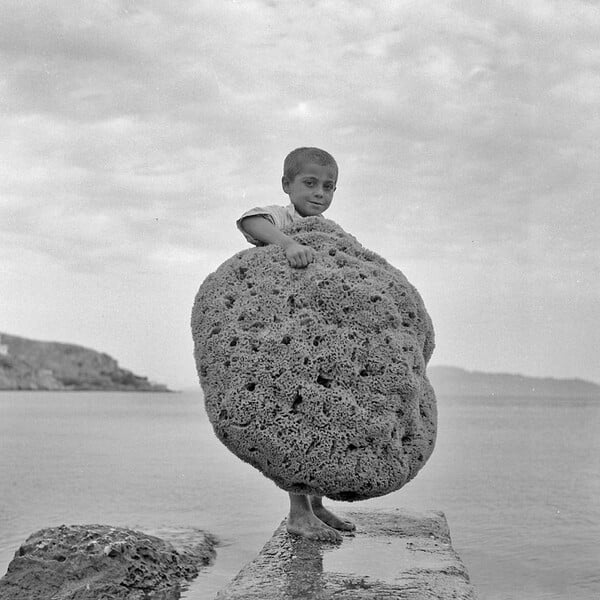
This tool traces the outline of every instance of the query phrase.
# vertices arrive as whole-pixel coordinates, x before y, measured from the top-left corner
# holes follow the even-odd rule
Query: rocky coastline
[[[107,354],[77,345],[55,342],[38,341],[6,334],[0,332],[0,390],[78,391],[122,391],[167,392],[171,391],[164,385],[150,382],[147,377],[139,376],[128,370],[121,368],[116,360]]]

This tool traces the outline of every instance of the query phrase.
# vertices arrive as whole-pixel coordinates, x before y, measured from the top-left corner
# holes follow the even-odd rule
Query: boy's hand
[[[303,268],[313,261],[315,252],[311,247],[302,245],[296,242],[294,242],[284,247],[285,254],[291,266],[295,268]]]
[[[298,243],[292,238],[288,236],[275,227],[268,219],[260,215],[255,215],[244,218],[241,224],[242,229],[258,240],[266,244],[279,244],[283,249],[290,265],[295,268],[303,268],[313,261],[315,253],[313,248]]]

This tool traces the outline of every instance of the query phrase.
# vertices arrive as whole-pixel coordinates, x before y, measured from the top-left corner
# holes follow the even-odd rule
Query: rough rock
[[[44,529],[31,535],[17,551],[0,583],[0,600],[136,600],[147,599],[176,600],[184,583],[196,577],[202,567],[208,564],[214,556],[214,538],[197,530],[194,542],[182,543],[175,539],[174,543],[133,530],[102,525],[63,525],[59,527]]]
[[[90,390],[113,391],[147,391],[168,392],[168,388],[163,385],[150,382],[146,377],[140,376],[120,367],[115,359],[106,354],[81,346],[56,342],[44,342],[0,333],[0,390]]]
[[[419,294],[402,273],[383,258],[361,246],[356,239],[330,220],[311,216],[289,227],[286,233],[317,251],[315,261],[305,269],[291,269],[280,247],[272,245],[244,250],[225,262],[201,284],[191,317],[196,363],[205,398],[205,406],[216,435],[237,456],[259,469],[285,491],[323,495],[339,500],[358,500],[394,492],[414,477],[433,451],[436,432],[436,408],[434,392],[426,376],[426,366],[435,345],[432,325]]]
[[[284,520],[256,558],[242,569],[238,574],[217,596],[216,600],[364,600],[476,600],[467,570],[452,546],[449,529],[443,513],[437,512],[416,513],[397,510],[349,512],[344,515],[357,523],[356,534],[345,535],[341,545],[312,541],[291,536],[286,533]]]

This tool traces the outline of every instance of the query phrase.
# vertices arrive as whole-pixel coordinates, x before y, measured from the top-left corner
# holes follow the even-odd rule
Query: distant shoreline
[[[429,379],[438,395],[473,397],[505,398],[509,397],[530,398],[565,398],[600,399],[600,385],[593,382],[580,379],[565,379],[534,377],[505,373],[490,373],[467,370],[455,367],[443,366],[433,366],[426,369]]]
[[[167,389],[163,390],[157,389],[77,389],[73,388],[57,389],[30,389],[20,388],[16,389],[0,388],[0,394],[7,393],[23,392],[32,393],[39,393],[43,394],[52,393],[111,393],[136,394],[144,394],[148,393],[153,394],[180,394],[186,392],[190,392],[193,390],[177,390]]]
[[[109,355],[79,345],[32,340],[0,332],[0,390],[13,391],[114,391],[171,392],[167,386],[151,382],[147,378],[120,367],[117,361]]]
[[[81,346],[56,342],[37,341],[10,335],[0,332],[0,391],[122,392],[175,393],[201,391],[201,386],[171,390],[165,385],[151,382],[147,378],[120,367],[117,361],[107,354]],[[531,377],[518,374],[471,371],[457,367],[436,365],[427,368],[427,375],[437,395],[448,396],[496,398],[541,398],[600,399],[600,385],[583,379],[563,379],[548,377]]]

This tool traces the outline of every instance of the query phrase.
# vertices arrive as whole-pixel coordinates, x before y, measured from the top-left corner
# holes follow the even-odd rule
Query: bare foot
[[[289,515],[286,526],[288,533],[298,535],[308,539],[335,542],[340,542],[342,539],[341,535],[331,527],[326,524],[318,517],[311,513],[306,513],[296,516]]]
[[[356,526],[350,520],[342,519],[330,511],[322,505],[313,505],[312,508],[314,515],[323,522],[334,529],[345,531],[352,531],[356,529]]]

